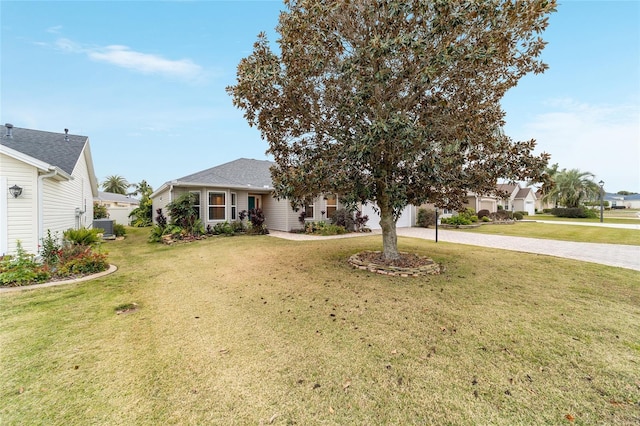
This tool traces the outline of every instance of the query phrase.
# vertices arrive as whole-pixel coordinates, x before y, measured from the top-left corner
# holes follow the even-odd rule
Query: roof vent
[[[66,128],[64,129],[65,135],[65,141],[69,141],[69,137],[68,134],[69,130]]]
[[[12,133],[13,125],[9,123],[7,123],[5,124],[6,130],[6,136],[7,138],[11,138],[13,137]]]

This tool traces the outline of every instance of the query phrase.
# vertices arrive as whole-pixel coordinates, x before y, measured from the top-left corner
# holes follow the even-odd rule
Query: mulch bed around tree
[[[408,277],[410,276],[414,277],[428,275],[437,275],[444,272],[444,267],[425,256],[421,256],[414,254],[401,252],[399,259],[389,261],[385,259],[383,253],[379,251],[364,251],[352,255],[349,259],[349,263],[355,268],[369,271],[385,275]]]

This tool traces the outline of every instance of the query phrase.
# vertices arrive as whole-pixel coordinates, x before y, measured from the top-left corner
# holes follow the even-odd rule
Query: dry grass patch
[[[640,289],[638,272],[540,256],[400,238],[400,250],[426,255],[448,267],[445,275],[414,278],[387,277],[351,269],[346,258],[355,252],[379,249],[379,236],[295,243],[268,237],[219,238],[171,247],[148,245],[139,231],[132,229],[126,241],[109,243],[110,261],[120,267],[116,274],[87,283],[0,296],[0,384],[0,416],[3,424],[373,424],[568,424],[567,414],[578,424],[635,424],[640,418],[640,341]],[[114,315],[114,308],[135,301],[142,308],[129,315]]]

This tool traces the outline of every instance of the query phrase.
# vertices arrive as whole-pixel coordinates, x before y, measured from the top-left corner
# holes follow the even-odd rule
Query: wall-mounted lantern
[[[13,186],[9,188],[9,191],[13,198],[18,198],[22,193],[22,188],[15,184]]]

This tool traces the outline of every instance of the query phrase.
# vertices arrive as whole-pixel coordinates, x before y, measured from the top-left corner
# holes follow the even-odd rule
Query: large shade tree
[[[520,1],[488,0],[480,2],[455,1],[359,0],[284,0],[287,10],[281,13],[277,28],[279,52],[274,52],[264,33],[260,34],[251,54],[239,62],[236,84],[227,88],[236,106],[242,109],[249,124],[258,128],[276,162],[271,170],[276,194],[298,206],[323,193],[338,193],[346,203],[374,202],[379,209],[385,258],[398,259],[396,223],[404,207],[430,201],[442,207],[461,208],[468,191],[487,193],[494,191],[497,179],[536,180],[542,175],[549,156],[532,154],[536,141],[514,142],[502,132],[504,114],[499,101],[525,74],[543,72],[547,66],[538,59],[545,43],[539,36],[547,25],[548,15],[555,7],[555,1],[525,0]]]

